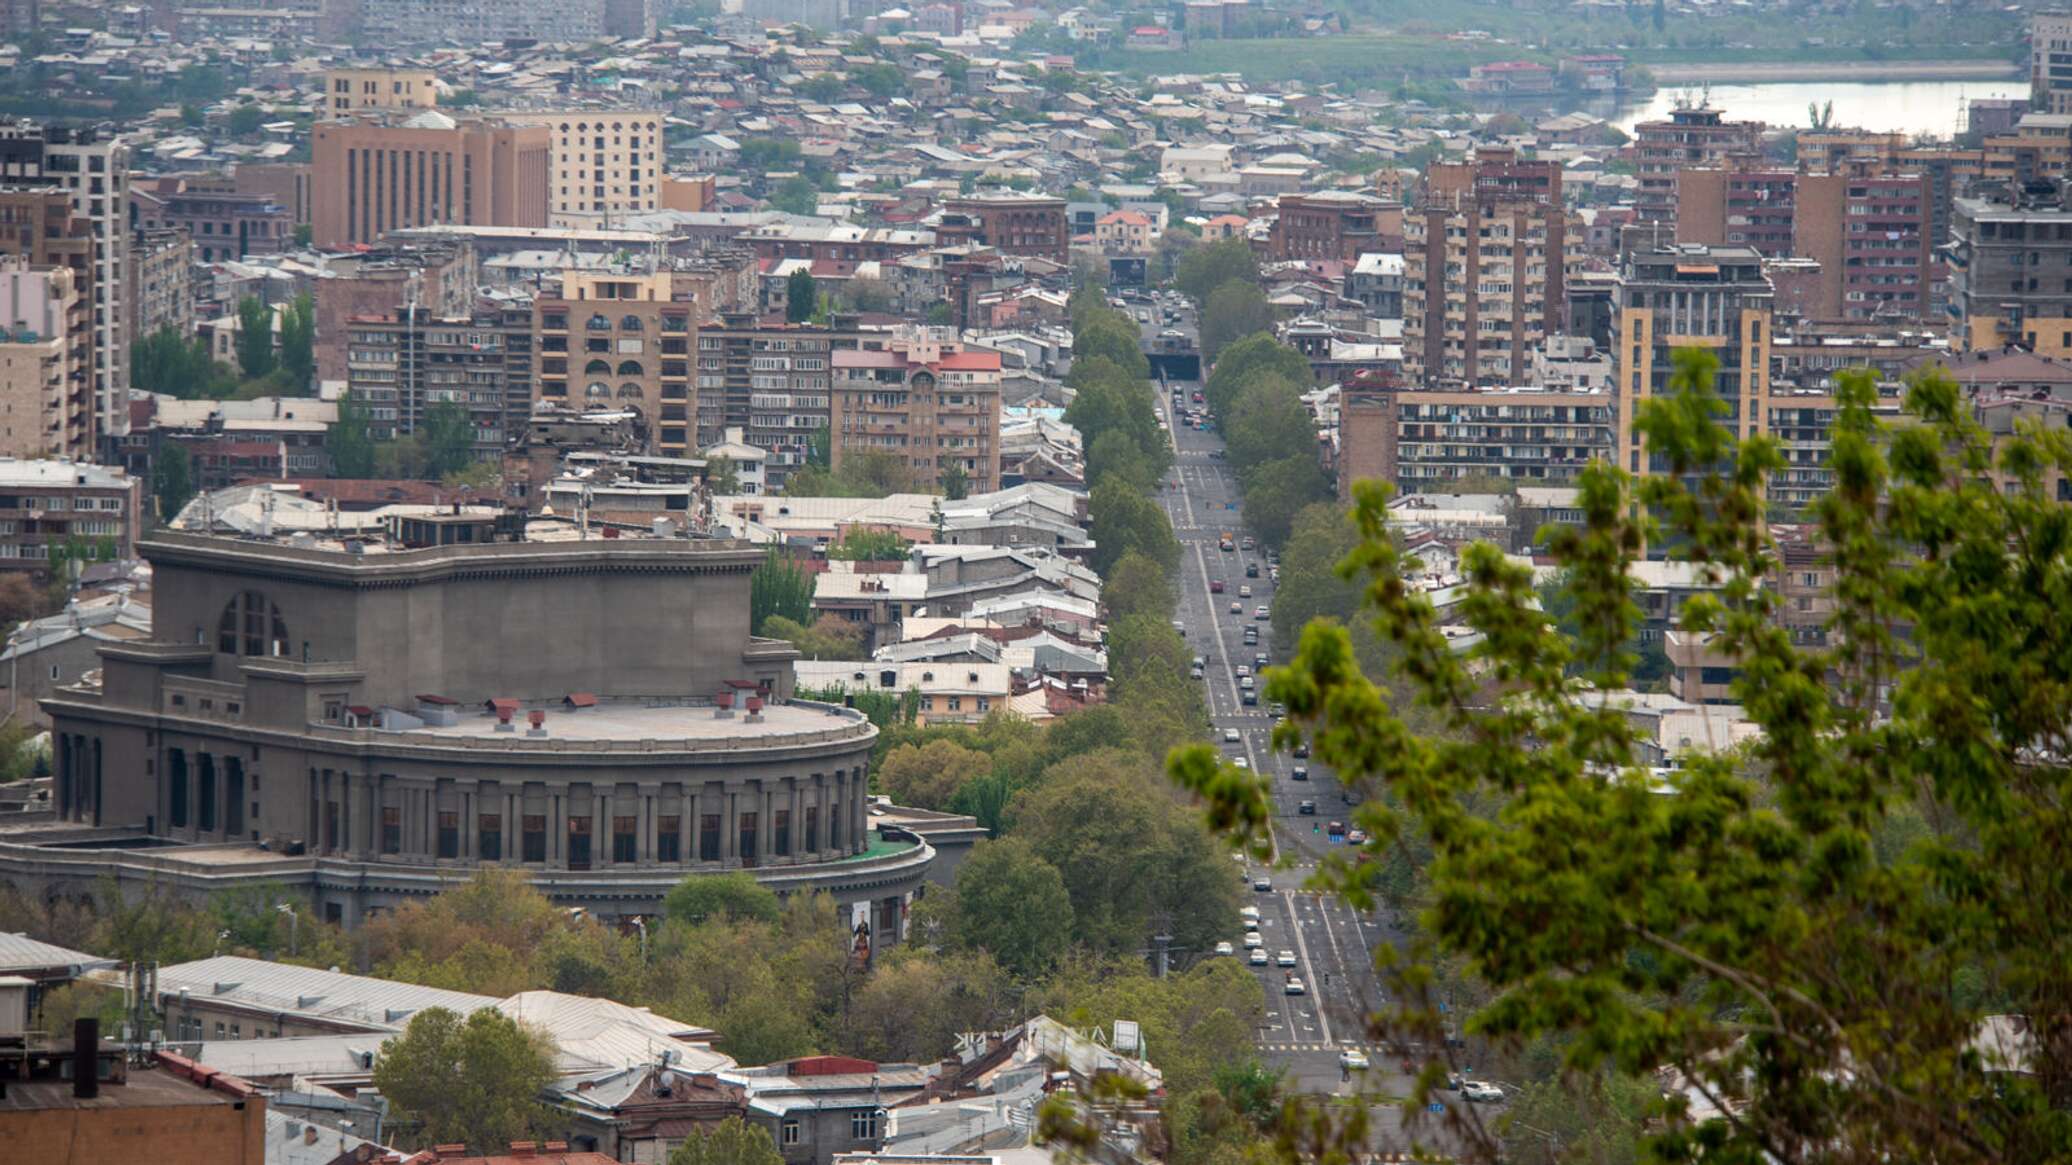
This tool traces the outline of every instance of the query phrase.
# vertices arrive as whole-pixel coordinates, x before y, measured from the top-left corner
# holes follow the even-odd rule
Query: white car
[[[1250,905],[1240,908],[1240,915],[1241,919],[1251,922],[1256,922],[1262,917],[1262,913],[1258,907]]]
[[[1233,944],[1227,941],[1217,943],[1214,949],[1214,954],[1218,956],[1234,956],[1235,948]]]
[[[1370,1066],[1365,1053],[1357,1049],[1346,1049],[1341,1052],[1339,1059],[1342,1070],[1348,1071],[1359,1070],[1365,1070]]]
[[[1479,1081],[1467,1081],[1460,1091],[1466,1099],[1472,1102],[1492,1103],[1501,1102],[1505,1097],[1501,1089],[1494,1085]]]
[[[1248,950],[1263,950],[1263,937],[1255,931],[1246,933],[1242,941],[1244,947]]]
[[[1235,757],[1232,762],[1233,766],[1242,769],[1249,770],[1249,762],[1247,758],[1243,757]]]
[[[1235,675],[1240,678],[1247,678],[1252,675],[1252,671],[1249,665],[1240,664],[1235,667]]]
[[[1297,966],[1297,959],[1295,953],[1290,950],[1283,949],[1278,952],[1276,959],[1277,966],[1284,968],[1291,968]]]
[[[1248,954],[1248,965],[1263,967],[1270,963],[1269,957],[1263,948],[1252,948]]]
[[[1225,728],[1222,737],[1224,743],[1229,744],[1234,744],[1241,743],[1242,739],[1241,733],[1235,728]]]
[[[1302,980],[1291,976],[1284,982],[1284,994],[1291,996],[1300,996],[1306,994],[1306,987]]]

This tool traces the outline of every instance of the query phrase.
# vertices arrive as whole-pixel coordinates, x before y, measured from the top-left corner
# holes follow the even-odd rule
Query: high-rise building
[[[2047,113],[2072,113],[2072,12],[2060,11],[2033,12],[2031,19],[2031,92],[2030,107],[2033,111]]]
[[[724,441],[730,429],[740,429],[743,442],[769,451],[765,466],[768,493],[780,493],[790,474],[808,462],[814,437],[830,425],[831,364],[834,353],[859,347],[861,339],[852,319],[838,317],[828,326],[765,323],[748,312],[727,312],[700,325],[695,344],[697,362],[698,446],[703,449]]]
[[[129,427],[128,314],[124,301],[130,229],[128,198],[129,148],[117,137],[97,129],[48,126],[12,120],[0,122],[0,183],[15,185],[57,185],[69,193],[74,213],[90,223],[91,267],[85,287],[90,303],[95,337],[91,373],[96,428],[102,433],[120,436]]]
[[[130,334],[140,340],[168,325],[184,336],[192,333],[195,324],[192,268],[195,253],[191,238],[182,229],[140,229],[133,234],[130,260],[126,268],[130,284],[125,298],[131,315]]]
[[[1615,429],[1618,462],[1634,473],[1654,471],[1662,467],[1643,461],[1642,439],[1633,426],[1640,404],[1649,398],[1669,394],[1674,350],[1692,347],[1707,349],[1719,360],[1714,389],[1728,407],[1722,422],[1742,439],[1763,431],[1767,418],[1773,293],[1758,253],[1746,247],[1709,247],[1696,244],[1637,248],[1625,256],[1616,283],[1611,348],[1617,368]]]
[[[352,112],[371,109],[408,110],[432,108],[437,105],[437,77],[433,70],[401,67],[331,68],[324,73],[324,108],[331,116],[342,117]]]
[[[664,168],[663,118],[660,112],[600,109],[565,112],[516,112],[497,115],[513,124],[544,126],[552,133],[549,211],[551,226],[608,226],[612,219],[663,209]]]
[[[638,36],[653,33],[651,9],[645,4],[616,0],[500,0],[496,3],[483,3],[479,0],[362,0],[364,27],[371,33],[377,31],[387,45],[433,44],[478,44],[530,38],[545,42],[591,42],[611,36]]]
[[[1675,242],[1716,246],[1747,246],[1772,259],[1792,255],[1798,175],[1793,169],[1755,161],[1744,165],[1686,168],[1675,172]]]
[[[1727,122],[1720,110],[1702,106],[1672,109],[1669,119],[1636,124],[1631,149],[1637,177],[1636,212],[1642,221],[1672,221],[1676,215],[1676,172],[1701,167],[1719,167],[1738,156],[1760,157],[1764,125],[1759,122]]]
[[[572,271],[564,274],[559,296],[544,295],[535,300],[533,338],[537,368],[538,400],[578,411],[628,411],[637,415],[649,449],[666,456],[693,456],[696,451],[694,425],[698,405],[690,377],[694,304],[674,298],[670,273]]]
[[[192,188],[183,178],[171,177],[140,181],[130,192],[138,229],[180,229],[188,235],[201,262],[212,263],[280,253],[294,245],[293,212],[266,194]]]
[[[1285,194],[1278,197],[1277,214],[1268,237],[1268,255],[1277,260],[1331,260],[1355,263],[1362,254],[1399,251],[1403,212],[1401,206],[1358,191],[1328,190],[1305,194]]]
[[[1512,150],[1484,149],[1466,163],[1434,163],[1427,175],[1425,197],[1404,218],[1404,371],[1411,385],[1516,384],[1528,366],[1530,354],[1546,335],[1564,330],[1564,276],[1569,244],[1559,162],[1519,160]]]
[[[2011,184],[1955,200],[1948,255],[1951,274],[1948,306],[1956,342],[1967,350],[1985,351],[2016,343],[2041,356],[2072,357],[2072,199],[2067,199],[2072,186],[2060,183]]]
[[[514,339],[530,345],[530,319],[521,314],[513,321],[495,308],[462,317],[443,317],[422,306],[401,308],[384,316],[348,319],[347,387],[354,400],[369,408],[370,434],[380,440],[421,430],[430,411],[441,403],[453,403],[465,411],[474,434],[474,449],[478,458],[496,458],[522,429],[531,404],[530,383],[511,378],[510,349]]]
[[[86,389],[92,334],[86,301],[77,288],[71,268],[33,265],[19,256],[0,257],[0,456],[15,458],[66,456],[88,459],[94,454],[91,402]]]
[[[1340,493],[1346,498],[1354,480],[1378,477],[1404,492],[1445,491],[1463,477],[1498,477],[1524,484],[1570,483],[1592,459],[1610,460],[1613,455],[1613,394],[1601,388],[1534,387],[1423,389],[1376,381],[1347,389],[1340,424]]]
[[[546,227],[549,217],[550,132],[544,127],[487,119],[457,120],[436,110],[425,110],[404,118],[376,114],[320,123],[312,131],[313,243],[327,249],[374,242],[390,230],[441,224]]]
[[[998,352],[967,349],[929,329],[911,329],[880,348],[838,351],[833,354],[833,391],[831,397],[832,463],[838,470],[847,458],[871,452],[890,453],[902,462],[917,488],[933,488],[951,468],[961,468],[972,493],[999,489],[1002,360]]]
[[[1799,176],[1797,184],[1794,253],[1822,264],[1816,318],[1842,321],[1908,323],[1931,318],[1936,264],[1932,222],[1934,196],[1931,183],[1921,175],[1866,170]]]

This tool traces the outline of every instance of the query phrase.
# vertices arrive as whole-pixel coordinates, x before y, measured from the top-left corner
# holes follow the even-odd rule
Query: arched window
[[[641,399],[645,396],[642,386],[632,383],[627,383],[620,386],[618,394],[621,399]]]
[[[586,323],[586,329],[594,331],[609,331],[611,326],[609,320],[601,314],[593,314]]]
[[[219,652],[249,656],[261,656],[285,651],[288,639],[284,623],[277,607],[258,591],[244,591],[235,596],[226,604],[219,622]]]
[[[592,359],[585,364],[584,372],[591,375],[610,374],[611,366],[608,361],[601,359]]]
[[[629,314],[624,317],[621,322],[622,331],[642,331],[642,321],[638,316]]]
[[[586,397],[593,398],[608,399],[611,395],[609,385],[599,382],[592,382],[586,385],[585,393]]]
[[[620,363],[617,370],[617,375],[624,377],[638,377],[644,375],[644,371],[640,362],[635,360],[627,360]]]

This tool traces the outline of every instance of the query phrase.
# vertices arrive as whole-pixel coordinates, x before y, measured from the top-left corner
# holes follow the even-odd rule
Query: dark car
[[[1316,806],[1314,800],[1302,800],[1298,806],[1298,815],[1314,816],[1316,813]]]
[[[1259,577],[1259,565],[1255,562],[1247,562],[1245,572],[1247,578],[1255,578]]]
[[[1310,754],[1309,746],[1306,741],[1299,741],[1293,746],[1292,755],[1298,758],[1308,758]]]
[[[1291,779],[1298,781],[1308,781],[1309,775],[1306,766],[1301,765],[1297,765],[1293,767],[1291,774]]]

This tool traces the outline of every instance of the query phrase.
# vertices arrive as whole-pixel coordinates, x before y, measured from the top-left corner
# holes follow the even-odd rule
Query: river
[[[2024,79],[2001,80],[1934,80],[1819,83],[1815,82],[1714,83],[1708,87],[1665,86],[1652,95],[1620,105],[1611,120],[1628,133],[1636,122],[1663,119],[1679,101],[1696,101],[1702,94],[1731,120],[1758,120],[1775,127],[1808,127],[1808,104],[1833,101],[1833,126],[1951,137],[1960,129],[1969,100],[2026,95],[2028,87]]]

